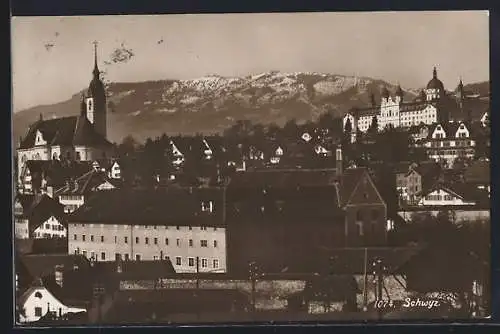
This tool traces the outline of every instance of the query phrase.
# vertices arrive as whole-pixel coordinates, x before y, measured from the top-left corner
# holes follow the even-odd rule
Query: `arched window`
[[[41,299],[42,298],[42,294],[38,291],[35,293],[35,297]]]
[[[79,161],[81,160],[81,152],[76,152],[76,160]]]
[[[52,159],[55,160],[57,160],[57,153],[53,153]]]

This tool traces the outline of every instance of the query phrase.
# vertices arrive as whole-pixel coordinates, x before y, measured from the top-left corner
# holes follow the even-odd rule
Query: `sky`
[[[454,89],[462,76],[464,83],[489,80],[489,31],[488,12],[484,11],[444,12],[284,13],[249,14],[215,14],[119,16],[35,17],[14,17],[11,24],[12,40],[13,110],[17,111],[41,104],[50,104],[66,100],[89,84],[93,65],[94,40],[98,42],[98,65],[108,80],[115,82],[129,82],[166,79],[193,79],[212,74],[224,76],[243,76],[275,70],[285,72],[315,72],[373,77],[400,84],[406,88],[421,88],[431,79],[433,66],[438,67],[438,75],[447,89]],[[122,45],[135,54],[128,62],[106,65],[113,51]]]

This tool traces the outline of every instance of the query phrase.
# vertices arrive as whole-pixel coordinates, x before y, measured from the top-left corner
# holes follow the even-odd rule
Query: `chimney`
[[[54,271],[55,276],[55,280],[57,284],[61,287],[63,287],[63,269],[64,269],[63,265],[56,265],[55,268],[55,273]]]
[[[343,161],[342,150],[341,145],[338,145],[336,149],[336,176],[341,176],[343,173]]]

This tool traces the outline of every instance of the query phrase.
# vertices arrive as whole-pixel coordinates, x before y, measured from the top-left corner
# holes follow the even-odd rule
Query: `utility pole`
[[[367,286],[367,277],[368,279],[367,270],[367,254],[368,252],[366,247],[365,246],[364,253],[364,270],[363,289],[363,311],[367,311],[367,299],[368,295]]]
[[[256,311],[256,282],[258,275],[258,267],[255,261],[253,261],[249,263],[249,276],[251,283],[251,288],[252,308],[252,312],[255,313]]]

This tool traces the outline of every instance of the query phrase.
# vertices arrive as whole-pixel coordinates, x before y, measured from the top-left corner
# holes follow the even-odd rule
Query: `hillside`
[[[337,115],[341,115],[352,106],[367,105],[372,91],[378,100],[380,88],[385,85],[393,92],[396,87],[381,80],[315,73],[291,73],[270,72],[252,76],[233,78],[222,77],[215,75],[193,80],[169,80],[129,83],[110,83],[107,88],[109,112],[108,123],[108,131],[110,139],[118,143],[124,136],[131,134],[141,141],[149,136],[157,136],[163,133],[171,134],[200,132],[205,133],[221,132],[239,119],[246,119],[256,122],[282,124],[293,117],[298,121],[312,120],[322,113],[329,111]],[[41,113],[44,118],[60,117],[78,114],[81,92],[77,92],[69,100],[48,106],[38,106],[15,113],[13,119],[13,133],[16,143],[26,131],[29,125],[38,119]],[[406,99],[413,99],[415,93],[407,92]]]

